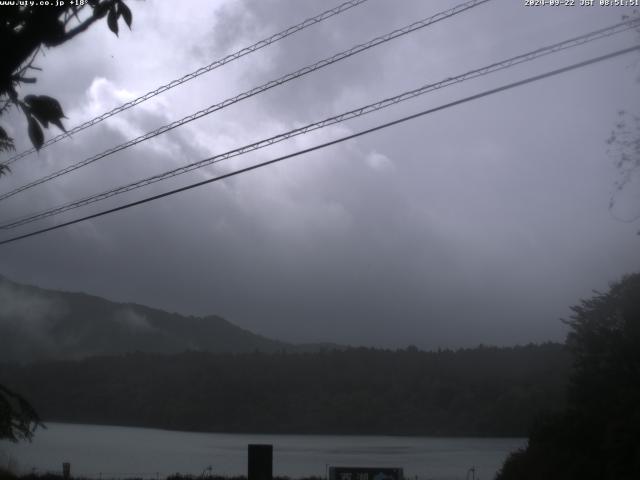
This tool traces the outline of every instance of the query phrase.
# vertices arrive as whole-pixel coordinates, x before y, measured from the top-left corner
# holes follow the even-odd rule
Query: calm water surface
[[[452,438],[365,436],[230,434],[181,432],[139,428],[49,423],[46,430],[39,429],[32,444],[0,442],[0,465],[5,466],[9,463],[20,471],[60,471],[62,462],[70,461],[73,475],[100,478],[135,476],[147,478],[162,478],[173,473],[200,475],[206,467],[211,466],[213,473],[227,475],[246,475],[247,463],[247,444],[252,443],[272,444],[274,448],[273,475],[296,477],[313,475],[324,476],[327,466],[374,466],[403,467],[406,478],[433,479],[464,479],[469,467],[476,466],[476,479],[491,480],[509,452],[525,445],[525,438]]]

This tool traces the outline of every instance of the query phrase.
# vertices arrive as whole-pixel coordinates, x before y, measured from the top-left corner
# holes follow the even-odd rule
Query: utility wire
[[[206,108],[181,119],[152,131],[98,154],[88,158],[10,191],[0,195],[0,201],[15,195],[18,193],[78,169],[127,148],[165,133],[171,130],[270,89],[369,49],[443,20],[487,2],[491,0],[471,0],[439,13],[361,44],[288,74]]]
[[[6,244],[92,219],[153,201],[185,191],[273,164],[291,158],[324,148],[417,118],[478,99],[564,73],[625,54],[640,50],[640,46],[633,46],[565,67],[534,76],[455,101],[389,122],[349,135],[302,150],[267,161],[263,162],[212,178],[123,205],[63,223],[0,241],[0,245]]]
[[[81,131],[103,121],[108,118],[139,104],[145,101],[202,75],[287,37],[361,4],[369,0],[350,0],[331,9],[309,18],[298,24],[293,26],[215,61],[194,71],[157,88],[137,98],[100,115],[48,140],[42,145],[41,150],[73,134]],[[26,156],[37,151],[35,148],[30,148],[8,159],[4,164],[9,165]]]
[[[190,171],[275,144],[293,137],[383,109],[426,93],[501,70],[557,52],[616,34],[640,25],[640,19],[624,22],[544,47],[479,68],[454,77],[450,77],[436,83],[427,84],[413,90],[310,124],[232,150],[149,177],[71,202],[39,212],[27,215],[0,225],[0,229],[9,230],[45,218],[78,208],[185,173]]]

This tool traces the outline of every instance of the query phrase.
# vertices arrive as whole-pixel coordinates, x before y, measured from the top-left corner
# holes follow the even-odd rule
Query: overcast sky
[[[639,55],[632,54],[440,112],[348,142],[113,215],[0,247],[0,273],[14,280],[49,288],[86,292],[118,301],[135,302],[187,314],[217,314],[240,326],[277,339],[298,342],[321,341],[391,347],[414,344],[424,348],[519,344],[563,339],[566,332],[558,318],[569,316],[569,306],[640,267],[638,223],[615,220],[606,207],[618,173],[605,143],[621,109],[639,112]],[[618,22],[628,9],[615,7],[524,7],[524,0],[496,0],[266,92],[0,203],[0,219],[7,220],[179,166],[395,94]],[[37,58],[39,83],[22,91],[51,95],[61,100],[69,128],[340,2],[278,0],[161,2],[128,0],[133,13],[133,29],[114,37],[103,20],[78,38]],[[373,0],[203,76],[16,163],[10,176],[0,179],[0,191],[8,190],[313,62],[450,7],[460,2]],[[179,177],[11,232],[26,232],[304,148],[506,83],[637,43],[639,34],[630,32],[419,97],[404,104]],[[640,212],[637,183],[622,194],[615,211],[627,219]],[[18,152],[29,147],[24,119],[16,115],[0,119],[16,138]]]

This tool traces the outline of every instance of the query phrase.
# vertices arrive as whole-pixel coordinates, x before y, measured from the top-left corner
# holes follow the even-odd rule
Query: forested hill
[[[243,329],[218,316],[195,317],[182,315],[131,303],[119,303],[83,293],[74,293],[49,290],[14,282],[0,275],[0,362],[30,362],[36,360],[56,360],[75,359],[95,355],[112,355],[134,352],[178,353],[188,350],[237,353],[254,351],[273,352],[282,350],[297,351],[315,350],[326,346],[320,345],[294,345],[267,338]]]
[[[455,351],[422,352],[412,348],[394,351],[361,348],[313,353],[258,353],[238,355],[195,352],[172,355],[140,354],[18,366],[0,365],[0,382],[24,394],[45,420],[139,426],[198,431],[241,432],[401,434],[453,436],[524,436],[534,419],[542,412],[562,408],[570,360],[560,344],[545,344],[510,348],[480,348]]]

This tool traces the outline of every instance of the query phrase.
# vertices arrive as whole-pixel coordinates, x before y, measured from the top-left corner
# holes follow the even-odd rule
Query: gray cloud
[[[116,323],[134,331],[147,331],[155,329],[149,322],[146,316],[137,312],[130,308],[124,308],[126,309],[121,309],[115,312],[114,319]]]
[[[0,271],[16,280],[99,295],[192,314],[219,313],[242,327],[283,340],[402,346],[412,343],[426,348],[562,340],[565,331],[557,318],[570,314],[568,306],[638,267],[636,225],[617,222],[606,210],[616,173],[604,144],[620,107],[638,106],[632,56],[455,108],[382,132],[115,215],[0,248]],[[496,2],[236,105],[1,204],[3,219],[69,200],[208,156],[365,103],[615,22],[621,14],[611,9],[528,10],[516,2]],[[316,3],[256,2],[204,3],[186,13],[164,3],[133,4],[135,29],[118,40],[104,28],[46,55],[39,87],[61,98],[73,125],[222,55],[316,13]],[[1,186],[11,188],[282,74],[455,4],[451,2],[371,2],[177,89],[22,162]],[[634,40],[631,34],[448,89],[393,109],[189,174],[87,209],[87,213],[319,143],[390,119],[625,45]],[[97,46],[90,63],[69,63],[69,58],[81,58],[86,45]],[[74,85],[61,80],[66,77],[79,79]]]
[[[26,330],[31,330],[39,332],[46,328],[45,322],[49,319],[60,315],[63,311],[60,305],[51,299],[41,296],[23,291],[4,282],[0,282],[0,321],[22,327]]]
[[[58,300],[36,292],[22,289],[0,279],[0,337],[4,338],[1,356],[2,360],[28,358],[44,358],[60,347],[50,338],[50,330],[54,323],[66,313],[66,306]]]

